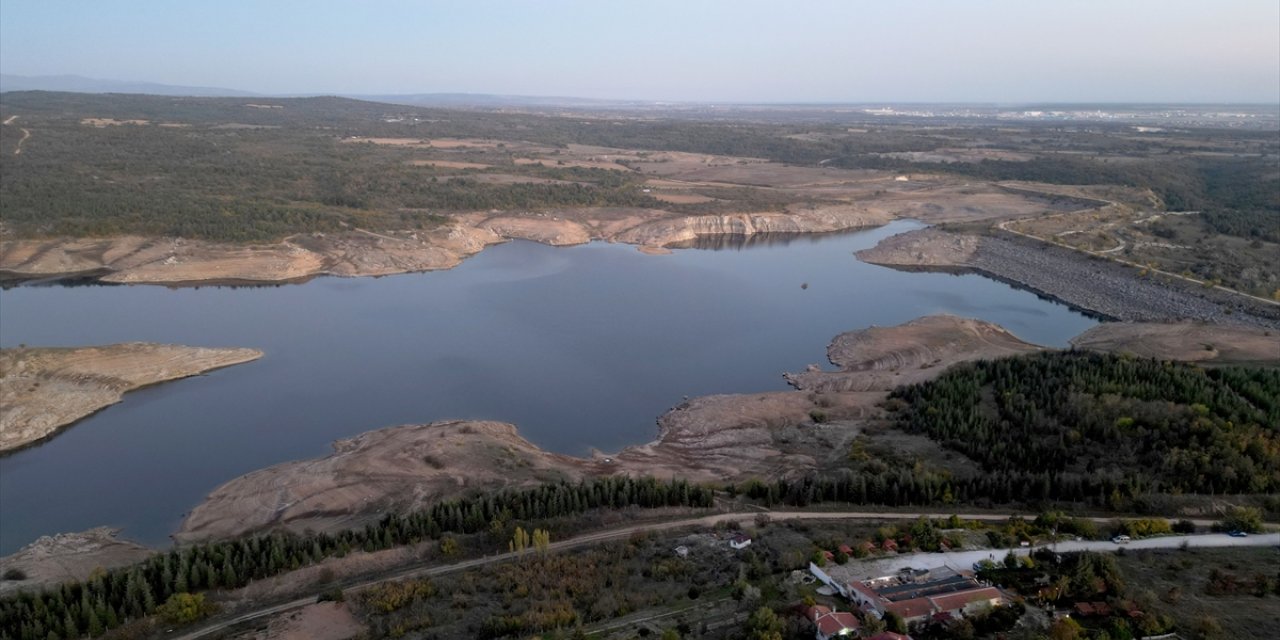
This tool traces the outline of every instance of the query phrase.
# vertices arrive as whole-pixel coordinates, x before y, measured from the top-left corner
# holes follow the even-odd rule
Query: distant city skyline
[[[689,2],[588,2],[583,0],[438,2],[253,2],[234,0],[205,4],[156,2],[71,3],[6,0],[0,7],[0,73],[31,76],[77,75],[101,79],[226,88],[265,94],[364,94],[463,93],[624,100],[747,103],[1280,103],[1280,3],[1274,0],[1073,2],[1067,3],[914,0],[892,3],[818,1],[786,4],[750,0]]]

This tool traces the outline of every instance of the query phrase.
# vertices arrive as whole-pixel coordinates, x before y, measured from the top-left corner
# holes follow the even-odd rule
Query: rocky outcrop
[[[788,213],[750,213],[675,217],[645,222],[616,234],[611,239],[626,243],[657,247],[673,246],[695,242],[699,237],[725,235],[748,236],[759,234],[822,233],[885,224],[891,219],[890,215],[865,210],[852,205],[834,205],[830,206],[798,206]]]
[[[211,370],[257,359],[264,355],[256,349],[218,349],[139,343],[131,343],[96,347],[72,348],[21,348],[0,350],[0,451],[16,449],[50,436],[59,429],[121,400],[124,393],[144,386],[195,375]]]
[[[796,389],[829,393],[856,391],[888,391],[898,386],[930,379],[952,364],[972,360],[1010,356],[1041,350],[1039,346],[1024,342],[998,325],[984,321],[948,315],[925,316],[895,327],[873,327],[845,333],[836,337],[828,347],[828,359],[840,369],[835,372],[816,370],[786,374],[788,380]]]
[[[30,278],[96,273],[101,281],[128,284],[146,283],[175,284],[210,282],[257,283],[297,281],[320,275],[367,276],[451,268],[491,244],[502,242],[504,238],[490,231],[462,225],[446,225],[432,230],[380,233],[355,230],[338,234],[311,233],[293,236],[279,243],[256,245],[231,245],[171,238],[150,239],[135,237],[57,240],[9,240],[0,242],[0,270],[13,277]]]
[[[437,423],[386,428],[335,442],[333,454],[320,458],[283,463],[244,475],[217,488],[189,514],[175,538],[182,542],[230,536],[273,528],[331,530],[360,526],[386,512],[409,510],[472,491],[577,479],[597,466],[593,461],[545,452],[521,437],[510,423],[474,422]]]
[[[25,575],[23,580],[0,580],[0,594],[21,590],[34,591],[66,582],[86,580],[96,569],[107,569],[134,564],[145,559],[154,553],[151,549],[117,538],[117,530],[101,527],[78,533],[68,533],[42,537],[13,554],[0,559],[0,576],[13,570]]]

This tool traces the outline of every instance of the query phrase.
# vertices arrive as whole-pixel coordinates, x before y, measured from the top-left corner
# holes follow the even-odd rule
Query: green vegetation
[[[1085,487],[1107,477],[1142,492],[1203,493],[1274,493],[1280,490],[1280,373],[1276,369],[1209,368],[1090,353],[1058,352],[966,364],[955,367],[933,381],[900,389],[890,395],[898,427],[911,432],[922,433],[977,461],[990,473],[1034,473],[1054,495],[1088,497]]]
[[[190,546],[159,554],[143,563],[126,568],[97,573],[85,583],[71,582],[38,594],[25,592],[0,600],[0,640],[44,640],[48,638],[74,638],[112,628],[129,621],[159,613],[190,611],[193,601],[186,598],[172,600],[176,594],[188,594],[208,589],[235,588],[254,580],[288,571],[357,549],[372,551],[439,538],[447,532],[476,533],[503,528],[507,522],[553,518],[602,508],[686,506],[710,507],[713,499],[710,490],[679,481],[661,482],[653,479],[609,478],[576,484],[554,484],[521,491],[509,491],[440,503],[417,513],[389,516],[360,530],[302,536],[280,534]],[[543,549],[550,539],[539,537],[534,543]]]

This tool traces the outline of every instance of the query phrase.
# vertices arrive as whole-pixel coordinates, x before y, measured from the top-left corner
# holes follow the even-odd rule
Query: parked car
[[[1126,544],[1131,541],[1131,537],[1127,535],[1118,535],[1112,538],[1112,542],[1116,544]]]
[[[1247,532],[1239,530],[1233,530],[1227,534],[1232,537],[1236,537],[1240,538],[1249,536]]]

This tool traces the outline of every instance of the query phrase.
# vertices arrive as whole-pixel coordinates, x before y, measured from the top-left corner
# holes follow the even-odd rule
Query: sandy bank
[[[103,526],[83,532],[41,537],[12,555],[0,558],[0,574],[13,569],[23,572],[27,578],[23,580],[0,580],[0,595],[19,590],[37,591],[41,588],[75,580],[85,580],[97,568],[107,569],[134,564],[143,560],[154,553],[151,549],[117,538],[117,531]]]
[[[838,337],[831,347],[832,359],[845,369],[837,372],[811,372],[797,376],[799,391],[699,397],[683,402],[658,419],[658,439],[614,454],[580,458],[549,453],[520,437],[513,425],[490,422],[450,422],[379,429],[335,443],[333,454],[320,458],[280,464],[236,478],[214,490],[188,517],[174,538],[184,542],[231,536],[274,528],[332,530],[361,525],[389,511],[407,510],[476,490],[616,474],[645,475],[715,481],[800,474],[841,461],[865,419],[875,417],[884,394],[895,385],[936,375],[952,362],[1036,350],[993,324],[951,316],[937,316],[895,327],[863,330]],[[866,373],[872,376],[851,384],[854,377]]]
[[[121,400],[124,393],[144,386],[200,374],[215,369],[254,360],[263,356],[262,352],[254,349],[220,349],[140,343],[128,343],[97,347],[69,348],[20,348],[0,350],[0,452],[16,449],[50,436],[59,429]]]

